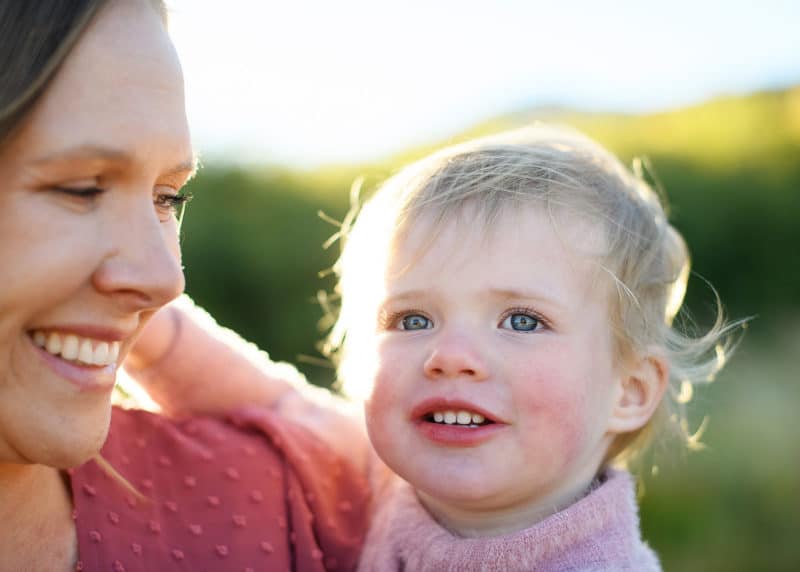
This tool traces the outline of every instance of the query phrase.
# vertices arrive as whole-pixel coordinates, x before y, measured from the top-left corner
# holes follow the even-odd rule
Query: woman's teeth
[[[447,410],[449,411],[437,411],[432,414],[432,418],[433,422],[451,425],[455,424],[468,426],[471,425],[481,425],[486,421],[483,415],[463,410],[457,411]]]
[[[120,341],[108,342],[82,337],[72,334],[65,334],[54,332],[46,333],[38,330],[33,332],[32,337],[35,344],[44,349],[49,353],[60,357],[65,360],[87,365],[104,366],[115,364],[119,356]]]

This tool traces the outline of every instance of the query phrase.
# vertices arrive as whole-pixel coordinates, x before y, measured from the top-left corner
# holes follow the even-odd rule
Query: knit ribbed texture
[[[391,482],[377,500],[377,510],[366,544],[359,569],[363,572],[446,572],[585,571],[599,572],[629,570],[640,572],[659,572],[661,568],[656,555],[641,539],[632,477],[626,472],[608,471],[599,485],[576,503],[529,528],[510,535],[486,538],[463,538],[455,536],[438,524],[425,510],[408,484],[398,479]]]

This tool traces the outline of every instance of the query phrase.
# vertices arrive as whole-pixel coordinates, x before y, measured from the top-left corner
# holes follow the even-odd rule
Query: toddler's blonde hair
[[[475,223],[489,229],[500,214],[531,204],[546,210],[554,222],[559,213],[576,214],[601,226],[607,250],[599,259],[599,268],[610,277],[613,287],[610,316],[618,360],[657,348],[669,361],[671,399],[663,399],[651,421],[641,430],[618,438],[605,458],[622,465],[643,449],[655,427],[674,428],[692,446],[697,443],[687,428],[685,406],[691,397],[693,384],[710,380],[723,365],[730,348],[728,332],[734,326],[725,324],[718,302],[716,323],[703,335],[695,336],[672,325],[683,300],[691,262],[682,235],[668,221],[660,198],[641,176],[626,169],[618,159],[592,140],[572,130],[538,125],[448,147],[408,166],[387,181],[364,206],[353,225],[351,215],[344,224],[342,253],[334,269],[339,278],[337,292],[342,296],[338,316],[325,348],[336,358],[339,382],[347,394],[359,396],[358,387],[367,385],[369,368],[362,367],[378,319],[375,315],[386,259],[405,232],[423,216],[433,222],[431,240],[435,240],[436,229],[464,214],[466,206]]]

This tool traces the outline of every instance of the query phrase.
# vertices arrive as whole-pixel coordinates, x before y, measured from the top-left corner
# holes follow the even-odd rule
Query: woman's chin
[[[103,411],[80,419],[73,419],[71,423],[65,423],[45,428],[39,435],[39,447],[29,453],[29,461],[61,469],[70,469],[83,464],[99,453],[108,435],[110,419],[110,405]]]

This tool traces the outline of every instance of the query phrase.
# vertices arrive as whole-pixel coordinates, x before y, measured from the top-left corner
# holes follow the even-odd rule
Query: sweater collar
[[[551,567],[622,563],[634,561],[637,553],[654,557],[642,542],[640,537],[632,476],[625,472],[610,470],[601,476],[597,484],[584,497],[565,509],[526,529],[508,535],[485,538],[463,538],[454,535],[437,523],[423,508],[410,486],[403,484],[399,493],[398,512],[393,515],[391,527],[395,553],[412,569],[438,570],[443,569],[461,570],[474,569],[477,561],[492,564],[487,570],[545,570]]]

